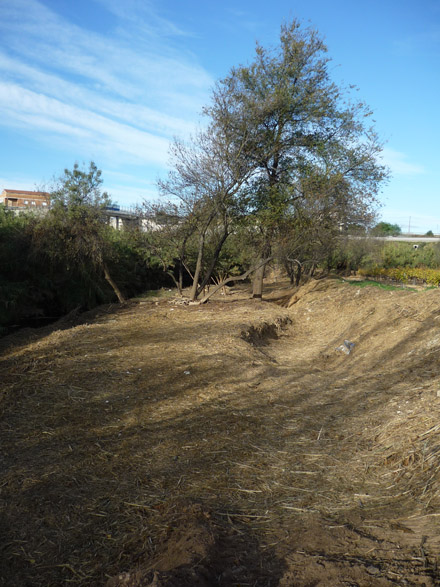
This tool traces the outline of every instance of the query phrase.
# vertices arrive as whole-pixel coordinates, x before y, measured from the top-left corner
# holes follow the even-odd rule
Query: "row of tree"
[[[0,293],[4,311],[10,309],[22,298],[37,300],[39,296],[68,311],[77,291],[82,306],[90,306],[92,297],[104,302],[109,293],[122,302],[127,295],[162,284],[165,275],[180,289],[191,283],[190,300],[198,300],[209,282],[253,277],[253,297],[262,297],[265,267],[272,259],[284,267],[292,282],[298,283],[305,271],[311,275],[321,263],[329,265],[342,233],[368,227],[374,217],[378,191],[388,172],[379,161],[381,145],[369,122],[371,113],[364,103],[350,100],[350,91],[330,80],[328,51],[318,33],[294,21],[282,27],[278,46],[268,49],[258,45],[252,63],[234,68],[213,89],[210,103],[204,109],[206,125],[186,142],[176,139],[171,148],[171,172],[158,184],[163,199],[156,203],[145,203],[140,213],[146,226],[120,233],[110,228],[101,210],[112,203],[102,188],[101,172],[93,162],[88,169],[66,170],[51,190],[51,208],[45,217],[14,218],[5,211],[0,212],[0,254],[3,271],[0,277]],[[19,261],[27,254],[27,264]],[[84,303],[86,290],[90,300]]]

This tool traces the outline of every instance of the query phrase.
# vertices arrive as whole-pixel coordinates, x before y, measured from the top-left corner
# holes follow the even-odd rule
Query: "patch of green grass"
[[[355,281],[342,279],[343,282],[348,284],[354,286],[361,288],[368,287],[377,287],[381,289],[388,290],[401,290],[403,289],[411,291],[417,291],[415,288],[402,285],[396,285],[388,284],[366,279],[367,280]]]

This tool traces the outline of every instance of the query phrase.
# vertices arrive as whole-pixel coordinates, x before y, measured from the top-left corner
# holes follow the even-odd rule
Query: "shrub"
[[[410,267],[395,267],[389,268],[377,266],[375,267],[364,268],[359,270],[360,275],[375,277],[383,277],[404,283],[407,283],[415,279],[423,282],[429,285],[438,287],[440,283],[440,270],[428,268],[418,267],[414,268]]]

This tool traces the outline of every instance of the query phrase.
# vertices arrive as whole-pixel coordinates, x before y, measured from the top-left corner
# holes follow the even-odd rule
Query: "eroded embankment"
[[[68,330],[55,332],[5,351],[2,356],[4,411],[0,431],[4,451],[0,498],[3,515],[3,559],[0,575],[5,584],[60,585],[68,582],[81,585],[194,585],[359,585],[434,584],[437,543],[438,480],[436,461],[438,439],[437,361],[440,345],[434,324],[439,315],[438,292],[414,293],[362,289],[330,281],[311,284],[299,291],[291,308],[249,301],[245,291],[200,307],[183,307],[164,302],[129,306]],[[346,339],[356,343],[350,356],[335,350]],[[273,292],[273,297],[292,299],[288,291]]]

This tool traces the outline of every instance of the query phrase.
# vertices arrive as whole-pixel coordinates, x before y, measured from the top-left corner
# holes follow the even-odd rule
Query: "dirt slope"
[[[1,371],[0,584],[41,586],[72,585],[145,586],[216,585],[297,586],[440,585],[437,558],[440,542],[439,456],[440,452],[440,294],[438,290],[420,292],[379,290],[329,280],[313,282],[294,292],[273,283],[270,302],[253,302],[245,289],[203,306],[185,306],[163,299],[99,312],[84,323],[64,329],[57,327],[2,342]],[[338,349],[346,340],[355,344],[349,355]]]

